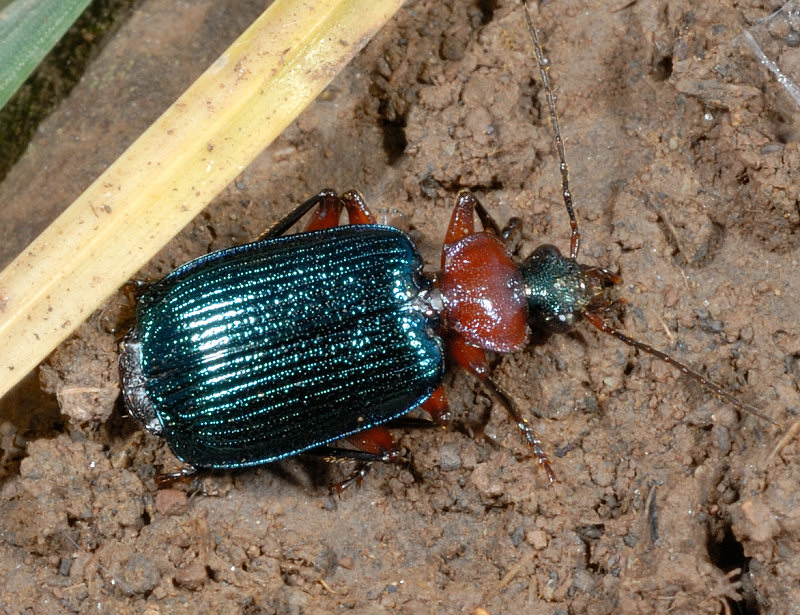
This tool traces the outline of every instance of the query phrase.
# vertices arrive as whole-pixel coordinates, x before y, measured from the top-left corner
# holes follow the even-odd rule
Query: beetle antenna
[[[697,382],[702,386],[741,410],[783,429],[783,426],[754,407],[741,401],[718,385],[709,380],[698,372],[667,354],[649,345],[628,336],[605,321],[598,314],[591,312],[585,312],[584,316],[586,320],[603,332],[612,335],[624,343],[636,349],[656,357],[665,363],[677,369],[682,373]]]
[[[571,230],[570,253],[571,259],[576,260],[579,252],[581,237],[574,211],[571,192],[569,185],[569,172],[553,93],[548,74],[549,68],[549,61],[544,54],[536,28],[531,17],[527,1],[523,1],[523,9],[529,32],[533,42],[544,89],[559,158],[562,183],[562,194],[569,217]],[[764,414],[754,407],[741,401],[690,367],[653,347],[628,336],[602,319],[597,313],[587,311],[582,314],[590,323],[605,333],[610,334],[629,346],[653,356],[675,368],[707,389],[742,411],[757,417],[782,429],[782,425]]]
[[[560,170],[562,182],[562,195],[569,216],[571,229],[570,246],[570,255],[573,260],[577,259],[579,251],[581,238],[573,206],[571,191],[569,185],[569,172],[555,104],[555,98],[553,94],[548,75],[549,67],[549,60],[545,56],[535,27],[529,11],[527,2],[523,2],[523,9],[530,34],[533,42],[548,106],[551,123],[555,136],[556,145],[560,162]]]

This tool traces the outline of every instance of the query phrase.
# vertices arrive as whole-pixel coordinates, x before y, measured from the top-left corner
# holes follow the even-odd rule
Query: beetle
[[[324,190],[301,205],[253,243],[214,252],[183,265],[149,288],[137,304],[135,325],[120,347],[123,396],[130,412],[149,432],[164,436],[177,457],[194,468],[229,469],[260,465],[302,453],[371,461],[400,459],[396,444],[384,426],[420,405],[436,423],[445,423],[450,412],[442,383],[449,360],[473,374],[499,398],[526,440],[551,483],[557,480],[541,441],[510,395],[493,380],[486,353],[511,353],[525,349],[532,330],[561,334],[583,319],[625,343],[665,361],[742,410],[770,420],[674,358],[622,333],[602,317],[616,302],[610,294],[621,278],[607,269],[578,263],[581,237],[573,207],[564,149],[543,51],[528,11],[524,10],[540,70],[560,162],[563,197],[571,228],[569,256],[550,245],[541,246],[518,263],[504,241],[515,227],[514,219],[502,229],[476,197],[467,191],[459,193],[443,243],[440,273],[425,274],[419,253],[407,233],[377,224],[359,193]],[[312,217],[301,234],[286,235],[309,211]],[[338,226],[342,210],[346,210],[350,225]],[[483,227],[476,231],[475,216]],[[345,439],[349,447],[335,445]]]

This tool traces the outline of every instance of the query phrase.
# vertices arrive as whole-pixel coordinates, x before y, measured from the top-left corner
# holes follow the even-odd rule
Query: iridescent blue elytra
[[[123,391],[129,408],[148,430],[164,436],[178,458],[198,468],[231,468],[261,464],[306,451],[403,415],[429,397],[444,377],[442,341],[435,334],[435,312],[428,303],[429,281],[423,276],[420,256],[407,235],[390,227],[358,225],[268,239],[206,255],[183,266],[149,288],[137,306],[137,323],[122,348]]]

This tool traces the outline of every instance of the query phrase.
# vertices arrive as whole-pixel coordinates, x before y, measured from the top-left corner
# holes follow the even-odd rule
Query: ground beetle
[[[444,241],[440,274],[426,275],[414,244],[404,232],[377,224],[358,193],[325,191],[305,202],[254,243],[209,254],[184,265],[148,289],[137,305],[135,326],[122,345],[120,360],[124,398],[130,411],[150,432],[164,436],[178,458],[196,468],[234,468],[258,465],[306,452],[332,457],[390,461],[400,458],[393,439],[382,425],[420,406],[441,424],[449,414],[442,386],[446,356],[479,378],[498,396],[523,434],[551,482],[557,480],[539,439],[508,394],[493,380],[485,352],[511,353],[525,348],[531,330],[566,332],[581,318],[630,345],[668,363],[743,410],[767,418],[667,355],[627,336],[606,322],[602,315],[615,304],[607,292],[621,280],[609,270],[577,263],[580,239],[569,188],[568,171],[544,55],[526,6],[525,13],[541,72],[561,166],[563,195],[571,226],[570,257],[563,256],[553,245],[541,246],[521,263],[516,263],[504,242],[516,221],[502,230],[472,193],[460,193]],[[283,236],[311,209],[314,213],[303,233]],[[351,225],[338,227],[341,209],[346,208]],[[475,232],[474,214],[478,215],[484,230]],[[350,448],[331,446],[339,440],[348,440]]]

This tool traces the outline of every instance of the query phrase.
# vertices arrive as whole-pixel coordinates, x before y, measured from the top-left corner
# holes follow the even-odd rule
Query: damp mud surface
[[[573,333],[539,340],[523,352],[495,359],[496,376],[534,423],[560,481],[551,486],[501,405],[471,378],[454,370],[445,380],[455,420],[449,428],[396,432],[409,463],[374,466],[362,483],[337,496],[330,489],[353,468],[300,457],[254,470],[204,475],[195,486],[157,490],[153,475],[178,466],[165,443],[140,429],[121,409],[116,347],[133,314],[129,291],[116,295],[0,404],[0,611],[7,613],[353,613],[492,613],[800,613],[800,442],[788,432],[800,411],[800,245],[798,108],[736,38],[778,3],[669,1],[547,2],[533,8],[551,68],[583,242],[581,261],[620,271],[625,307],[608,315],[623,331],[686,362],[783,425],[783,431],[720,400],[672,368],[580,323]],[[292,208],[323,188],[360,190],[372,208],[410,231],[431,271],[437,268],[441,243],[458,190],[471,189],[500,222],[517,215],[524,224],[521,253],[547,242],[567,251],[569,232],[551,129],[533,50],[518,1],[410,1],[295,123],[140,273],[142,279],[156,279],[194,256],[251,240]],[[257,2],[174,2],[150,0],[141,2],[66,100],[40,128],[28,151],[0,185],[2,260],[7,262],[111,162],[264,8]],[[785,61],[798,68],[797,48],[787,48]]]

